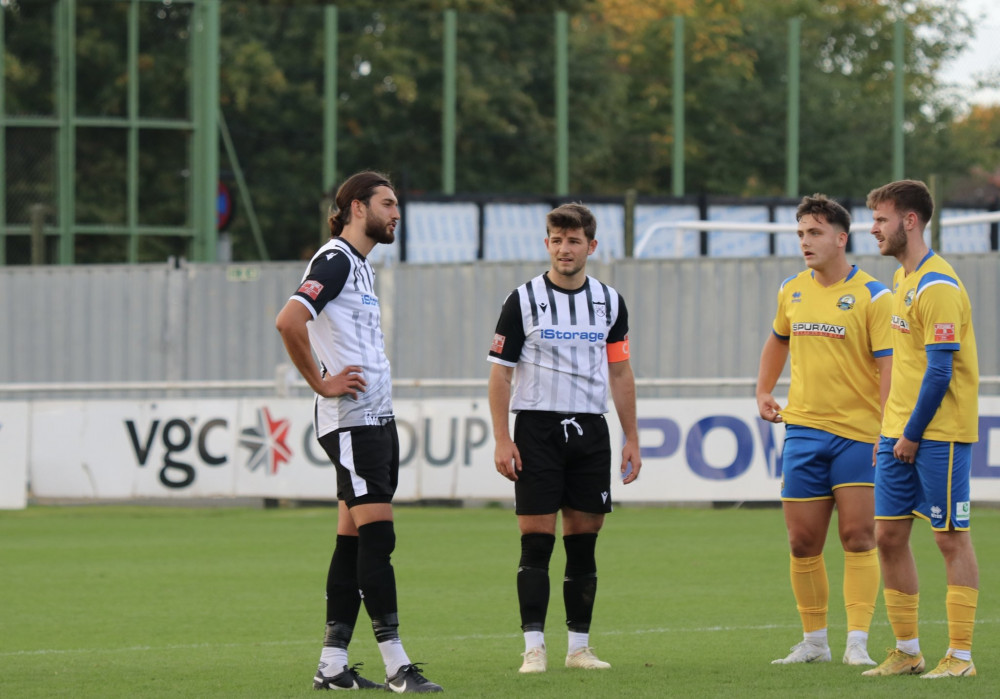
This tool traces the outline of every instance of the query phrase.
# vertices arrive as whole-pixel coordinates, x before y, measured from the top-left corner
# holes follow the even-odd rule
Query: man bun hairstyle
[[[597,225],[596,220],[592,212],[580,202],[573,202],[564,204],[547,213],[546,222],[547,233],[553,230],[567,230],[582,229],[588,241],[595,239]]]
[[[911,211],[917,214],[924,225],[931,220],[934,209],[933,198],[927,186],[924,182],[916,180],[899,180],[874,189],[867,195],[866,204],[869,209],[873,210],[880,205],[886,203],[891,203],[898,213],[903,214]]]
[[[350,177],[337,189],[328,218],[328,223],[332,237],[338,237],[351,219],[351,203],[356,200],[360,201],[367,205],[377,188],[383,186],[394,189],[390,180],[385,174],[370,170],[356,173]]]
[[[823,194],[817,193],[810,196],[803,197],[796,211],[796,221],[800,221],[804,215],[822,216],[829,224],[840,228],[849,233],[851,225],[851,216],[845,207]]]

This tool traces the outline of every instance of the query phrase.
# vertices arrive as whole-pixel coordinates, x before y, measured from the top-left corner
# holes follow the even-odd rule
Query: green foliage
[[[803,25],[800,49],[801,106],[800,191],[822,191],[841,197],[862,197],[875,184],[891,179],[893,90],[892,41],[897,10],[891,4],[844,1],[779,3],[745,0],[721,15],[713,5],[696,3],[685,23],[686,191],[715,194],[778,195],[784,192],[787,103],[788,19],[799,16]],[[956,102],[938,94],[935,74],[943,60],[964,46],[970,20],[950,3],[926,1],[914,4],[906,20],[908,176],[919,177],[965,169],[969,165],[948,151],[947,140]],[[668,165],[673,146],[670,71],[673,58],[672,19],[665,16],[655,21],[637,23],[620,43],[619,64],[629,66],[622,79],[632,84],[627,105],[637,142],[646,137],[652,162],[636,182],[642,192],[661,193],[670,189]]]
[[[1000,583],[1000,564],[989,547],[1000,534],[1000,512],[983,508],[974,513],[973,529],[979,549],[982,586],[973,651],[980,676],[971,680],[927,682],[916,677],[868,678],[838,661],[847,633],[840,588],[844,560],[833,527],[825,553],[830,584],[830,637],[835,662],[800,666],[772,666],[802,635],[788,581],[787,539],[780,509],[619,508],[609,517],[598,543],[599,586],[591,640],[599,656],[613,664],[609,672],[569,671],[560,664],[566,645],[560,586],[565,558],[558,544],[549,570],[552,580],[547,640],[551,670],[535,677],[517,674],[522,649],[515,586],[519,541],[515,516],[509,509],[449,509],[396,507],[397,546],[393,559],[398,586],[402,640],[412,661],[425,661],[426,675],[457,696],[577,697],[582,696],[665,697],[885,696],[903,692],[912,697],[995,697],[1000,691],[1000,635],[995,597],[987,593]],[[307,694],[323,637],[325,577],[335,534],[335,508],[272,509],[123,506],[39,507],[0,513],[0,586],[5,594],[0,639],[0,694],[6,697],[286,697]],[[921,577],[920,644],[931,663],[947,648],[944,569],[927,525],[917,522],[912,540]],[[362,610],[351,647],[351,662],[364,662],[363,674],[378,679],[383,665]],[[893,639],[879,599],[869,649],[876,658]]]
[[[892,176],[893,26],[898,17],[906,21],[906,176],[924,178],[934,173],[953,183],[998,168],[960,132],[964,107],[936,78],[941,62],[957,54],[974,28],[968,16],[947,0],[915,0],[906,4],[845,0],[812,1],[564,0],[344,0],[337,2],[337,179],[364,167],[388,171],[406,193],[437,193],[442,187],[443,10],[457,10],[456,189],[463,194],[551,195],[555,178],[555,9],[570,12],[569,82],[570,189],[574,194],[615,196],[630,188],[655,196],[671,192],[674,147],[672,70],[674,14],[685,15],[685,192],[762,197],[785,193],[788,20],[802,20],[800,190],[856,199]],[[219,55],[220,109],[232,136],[271,259],[307,257],[324,235],[321,195],[337,182],[323,182],[324,4],[318,0],[222,1]],[[129,184],[126,129],[84,125],[76,129],[76,221],[95,225],[126,225],[130,186],[136,190],[139,223],[148,226],[190,226],[191,143],[188,130],[143,128],[139,136],[139,181]],[[138,13],[138,114],[144,118],[191,120],[190,66],[195,12],[192,3],[140,3]],[[117,0],[76,0],[76,115],[123,118],[129,114],[127,47],[131,3]],[[57,116],[54,33],[55,0],[19,1],[5,5],[5,111],[11,115]],[[23,225],[30,204],[57,200],[55,126],[7,128],[7,219]],[[220,154],[221,176],[235,194],[236,214],[230,229],[236,259],[256,259],[257,248],[235,184],[235,164]],[[149,236],[140,241],[140,260],[159,260],[166,254],[185,253],[186,240],[171,243]],[[81,260],[114,260],[120,245],[97,236],[83,247]]]

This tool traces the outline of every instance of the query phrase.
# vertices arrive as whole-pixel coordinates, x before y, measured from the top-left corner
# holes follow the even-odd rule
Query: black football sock
[[[554,534],[530,533],[521,536],[521,556],[517,574],[517,587],[523,631],[543,631],[549,598],[549,584],[548,567],[555,540]]]
[[[360,610],[361,599],[357,577],[359,539],[355,536],[338,535],[334,552],[331,559],[326,586],[326,610],[327,636],[324,642],[325,646],[347,648]],[[336,626],[336,630],[331,630],[331,626]]]
[[[563,537],[566,554],[566,563],[563,593],[568,629],[573,632],[588,633],[591,623],[597,587],[597,577],[595,553],[597,533],[568,535]]]
[[[390,559],[395,546],[395,535],[392,521],[377,521],[359,527],[358,580],[366,610],[371,618],[377,641],[381,642],[398,638],[397,596],[394,572]]]

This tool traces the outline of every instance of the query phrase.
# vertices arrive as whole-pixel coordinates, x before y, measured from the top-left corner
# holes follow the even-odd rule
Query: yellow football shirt
[[[892,314],[893,358],[892,386],[883,421],[882,434],[895,438],[901,437],[906,424],[915,406],[926,369],[928,351],[953,351],[952,378],[939,408],[924,432],[923,439],[972,443],[978,442],[978,402],[979,380],[977,351],[971,315],[971,305],[967,291],[950,264],[931,250],[913,273],[907,275],[901,266],[894,274]]]
[[[827,287],[820,285],[808,269],[784,281],[778,291],[778,306],[772,330],[780,339],[788,340],[791,360],[791,380],[787,406],[781,411],[785,423],[812,427],[846,438],[872,443],[877,440],[881,419],[879,377],[874,358],[893,354],[890,328],[891,294],[887,287],[853,265],[846,279]]]

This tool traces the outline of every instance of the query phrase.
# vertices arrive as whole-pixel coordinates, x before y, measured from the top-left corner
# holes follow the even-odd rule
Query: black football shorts
[[[521,411],[515,418],[514,440],[522,459],[522,469],[515,484],[515,510],[518,515],[554,514],[565,506],[583,512],[598,514],[611,512],[611,455],[609,431],[604,415],[595,414],[573,414],[538,411]]]
[[[337,498],[351,507],[359,504],[391,502],[397,487],[400,461],[397,427],[394,419],[386,419],[381,424],[350,427],[333,431],[319,438],[320,443],[335,467],[337,478]]]

